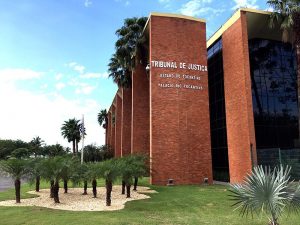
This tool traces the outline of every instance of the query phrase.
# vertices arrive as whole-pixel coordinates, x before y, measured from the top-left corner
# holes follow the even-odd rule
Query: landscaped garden
[[[253,225],[267,225],[265,216],[250,215],[246,218],[241,217],[238,211],[233,211],[232,204],[230,200],[228,188],[222,185],[202,186],[176,186],[172,187],[160,186],[152,186],[148,184],[148,179],[144,178],[139,182],[141,186],[147,186],[159,193],[148,194],[151,198],[147,199],[127,202],[124,209],[116,211],[106,212],[79,212],[56,210],[39,207],[0,207],[0,224],[91,224],[203,224],[242,225],[246,224]],[[283,225],[298,225],[300,220],[300,215],[294,214],[284,214],[280,221]],[[27,198],[34,196],[26,193],[28,190],[34,190],[34,187],[24,183],[21,190],[21,198]],[[0,200],[14,199],[14,188],[10,190],[0,193]],[[40,188],[49,188],[49,183],[43,181]],[[99,187],[104,185],[104,180],[98,180]],[[88,196],[92,199],[92,192],[88,192]],[[65,195],[61,192],[60,195]]]

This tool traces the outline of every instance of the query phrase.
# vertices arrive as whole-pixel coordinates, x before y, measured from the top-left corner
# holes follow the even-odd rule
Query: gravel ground
[[[126,195],[121,195],[121,186],[114,186],[112,193],[112,205],[109,207],[106,206],[106,191],[105,187],[97,187],[97,198],[93,198],[92,191],[91,187],[88,190],[88,195],[82,195],[83,189],[81,188],[70,188],[68,194],[64,194],[61,187],[59,195],[61,203],[55,204],[53,200],[49,196],[49,189],[43,189],[38,193],[34,191],[31,191],[27,193],[35,194],[39,195],[39,197],[27,199],[21,199],[21,204],[16,204],[14,200],[0,201],[0,206],[33,206],[44,207],[54,209],[74,211],[106,211],[119,210],[124,208],[126,202],[135,200],[151,198],[145,193],[155,193],[157,191],[151,190],[147,187],[139,187],[137,192],[131,191],[131,198],[126,198]]]

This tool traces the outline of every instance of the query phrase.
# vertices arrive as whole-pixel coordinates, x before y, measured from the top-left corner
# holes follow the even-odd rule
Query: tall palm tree
[[[15,189],[16,203],[20,203],[21,201],[20,202],[21,195],[20,197],[21,183],[21,178],[28,174],[29,173],[28,160],[20,159],[7,159],[9,160],[1,161],[0,164],[0,171],[1,171],[11,176],[14,180]]]
[[[68,142],[72,142],[73,150],[73,154],[77,154],[78,152],[78,141],[79,143],[81,139],[80,130],[80,121],[74,118],[72,119],[67,120],[69,121],[64,121],[64,123],[61,128],[61,133],[64,138],[67,139]]]
[[[144,28],[147,21],[147,17],[142,17],[140,18],[134,17],[125,19],[124,24],[121,28],[116,31],[116,35],[119,37],[115,45],[116,49],[115,53],[110,60],[109,67],[109,75],[119,87],[123,87],[128,88],[131,86],[131,72],[134,67],[134,63],[131,58],[136,55],[138,49],[142,46],[145,41],[142,37],[142,33]]]
[[[108,120],[108,114],[106,109],[102,110],[101,109],[99,113],[98,114],[98,121],[99,125],[103,127],[105,129],[107,128]]]
[[[297,62],[297,66],[298,100],[298,109],[300,114],[300,111],[300,72],[300,0],[268,0],[267,2],[274,10],[270,16],[270,27],[273,28],[277,25],[279,25],[282,32],[282,41],[287,42],[291,36],[294,46],[296,50]],[[299,118],[299,138],[300,140],[300,115]]]
[[[235,203],[236,209],[240,209],[243,216],[246,215],[256,213],[263,213],[269,216],[269,225],[279,225],[278,220],[285,209],[298,211],[300,207],[300,186],[290,181],[290,167],[283,168],[282,166],[271,171],[270,168],[265,170],[262,166],[254,168],[252,173],[247,176],[242,184],[231,184],[232,199]]]

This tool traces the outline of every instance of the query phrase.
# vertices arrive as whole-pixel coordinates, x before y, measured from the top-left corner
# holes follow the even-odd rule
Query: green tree
[[[75,163],[74,166],[74,172],[70,178],[74,185],[80,185],[82,182],[84,187],[84,190],[82,195],[87,195],[87,190],[88,182],[90,178],[89,173],[89,169],[87,163],[80,164],[78,160],[78,163]]]
[[[79,164],[78,160],[74,159],[69,156],[64,156],[64,161],[62,165],[61,177],[63,181],[64,187],[64,193],[68,193],[68,182],[71,178],[73,174],[74,172],[75,174],[75,164]]]
[[[35,191],[38,192],[40,191],[40,180],[41,172],[43,169],[43,163],[42,163],[44,159],[40,158],[35,158],[31,160],[29,164],[29,170],[31,175],[30,178],[32,182],[35,180]]]
[[[300,51],[300,0],[268,0],[267,2],[274,10],[270,15],[270,28],[274,28],[278,25],[282,32],[282,40],[287,43],[289,39],[292,39],[296,50],[297,64],[298,90],[300,85]],[[300,137],[300,116],[299,118],[299,139]],[[300,102],[300,95],[298,95],[298,102]],[[299,110],[300,113],[300,104],[298,104]]]
[[[29,173],[28,166],[28,160],[20,159],[9,159],[4,161],[4,160],[0,162],[0,171],[4,172],[4,173],[9,175],[14,179],[15,193],[16,199],[16,203],[20,203],[21,198],[20,194],[21,186],[21,178],[22,178]]]
[[[30,144],[30,149],[35,158],[42,155],[42,146],[43,146],[45,142],[38,136],[36,137],[35,137],[31,140],[29,144]]]
[[[16,150],[12,151],[11,156],[14,158],[20,159],[23,158],[29,158],[30,154],[30,151],[26,148],[17,148],[19,149],[14,149]]]
[[[93,197],[96,198],[97,198],[97,179],[101,177],[101,165],[98,163],[89,163],[88,166],[88,173],[87,175],[90,180],[91,180],[93,193]]]
[[[73,149],[72,147],[73,153],[74,155],[78,153],[78,143],[79,143],[81,139],[80,130],[79,131],[80,125],[80,121],[74,118],[72,119],[67,120],[69,121],[64,121],[64,123],[61,128],[61,133],[64,138],[67,139],[68,142],[72,142],[72,143]]]
[[[142,46],[145,41],[142,35],[144,28],[148,18],[144,17],[138,18],[134,17],[134,18],[126,18],[122,27],[116,31],[116,35],[119,37],[115,44],[116,50],[115,54],[112,56],[108,65],[109,69],[109,75],[118,86],[127,88],[131,87],[131,72],[134,67],[134,63],[132,59],[137,53],[137,50]]]
[[[117,179],[119,175],[120,168],[119,167],[119,163],[114,159],[109,159],[111,160],[107,160],[100,163],[100,173],[102,177],[103,179],[104,177],[106,188],[106,206],[110,206],[111,204],[111,198],[112,186],[113,184]]]
[[[102,110],[100,110],[99,114],[98,112],[98,117],[97,117],[99,125],[103,127],[105,129],[107,128],[108,120],[108,114],[106,109]]]
[[[290,176],[290,167],[283,168],[282,166],[273,170],[269,169],[264,170],[262,166],[254,167],[252,174],[247,176],[242,184],[231,184],[231,190],[235,208],[240,209],[243,216],[246,215],[256,213],[263,213],[269,216],[269,225],[279,225],[278,220],[285,208],[291,211],[295,211],[299,210],[300,204],[300,186],[292,182],[289,182]]]
[[[67,154],[68,154],[67,150],[65,150],[65,149],[62,145],[58,144],[54,144],[56,145],[48,145],[44,147],[43,148],[43,155],[45,156],[52,157],[59,156],[63,156]]]
[[[9,158],[14,150],[21,148],[24,148],[29,149],[29,145],[28,143],[21,140],[0,140],[0,159],[5,159]]]
[[[55,157],[44,160],[42,164],[43,170],[41,171],[41,175],[45,180],[50,181],[50,197],[53,197],[55,203],[60,203],[59,198],[59,183],[63,176],[63,172],[66,159],[64,157],[58,156],[59,157]]]

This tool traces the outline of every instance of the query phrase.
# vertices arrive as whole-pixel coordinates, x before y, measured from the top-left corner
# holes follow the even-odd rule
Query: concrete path
[[[14,187],[14,183],[12,179],[7,177],[0,176],[0,192],[2,192],[6,190],[7,189]]]

